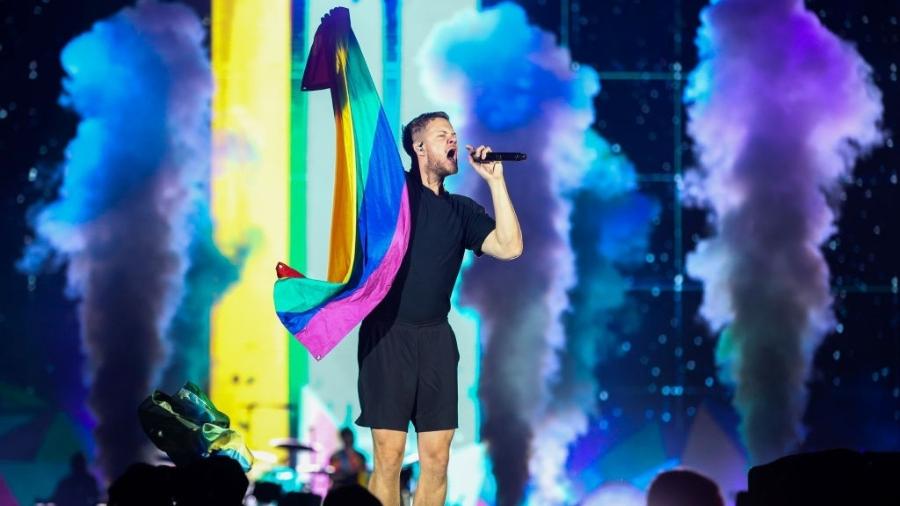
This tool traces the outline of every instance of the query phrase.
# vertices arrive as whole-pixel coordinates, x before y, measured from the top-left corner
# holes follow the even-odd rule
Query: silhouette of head
[[[353,431],[349,428],[346,427],[340,430],[340,437],[342,441],[345,448],[353,448],[355,439]]]
[[[178,467],[178,474],[176,496],[179,504],[214,505],[241,505],[248,486],[249,482],[239,463],[229,457],[213,455],[207,458],[200,459],[183,466]]]
[[[682,469],[668,471],[658,474],[651,484],[647,496],[647,506],[724,506],[725,504],[718,487],[712,480],[694,471]]]
[[[173,499],[174,468],[162,466],[155,467],[145,463],[137,463],[131,465],[125,472],[111,484],[108,493],[109,498],[108,506],[124,506],[136,504],[171,504]]]
[[[370,492],[365,488],[357,484],[340,486],[333,488],[324,499],[322,506],[381,506],[381,502]]]

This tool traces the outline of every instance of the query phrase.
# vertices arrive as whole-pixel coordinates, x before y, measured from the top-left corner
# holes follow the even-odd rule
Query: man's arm
[[[476,163],[473,158],[473,154],[479,158],[492,150],[488,147],[482,146],[474,150],[468,145],[469,151],[469,158],[472,165],[479,174],[485,179],[489,186],[493,202],[496,225],[495,229],[488,234],[481,247],[482,251],[493,257],[504,260],[511,260],[520,256],[523,250],[523,241],[521,229],[512,203],[509,195],[503,174],[503,167],[501,162],[494,162]]]

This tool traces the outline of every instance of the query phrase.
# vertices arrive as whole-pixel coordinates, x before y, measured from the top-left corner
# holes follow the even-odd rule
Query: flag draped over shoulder
[[[330,89],[337,135],[337,153],[329,263],[327,280],[310,279],[282,263],[277,266],[278,279],[274,287],[274,302],[277,315],[288,330],[319,360],[338,344],[386,295],[396,275],[406,251],[410,234],[410,213],[405,174],[396,145],[371,76],[350,25],[349,10],[337,7],[324,16],[316,32],[302,80],[303,91]]]

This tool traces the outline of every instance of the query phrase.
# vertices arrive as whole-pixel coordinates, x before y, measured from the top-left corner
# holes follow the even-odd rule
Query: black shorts
[[[457,393],[459,353],[455,335],[447,320],[421,325],[396,322],[371,322],[364,320],[360,328],[358,353],[359,369],[358,387],[361,413],[355,424],[366,427],[407,431],[410,420],[418,432],[454,429],[458,427],[458,397]]]

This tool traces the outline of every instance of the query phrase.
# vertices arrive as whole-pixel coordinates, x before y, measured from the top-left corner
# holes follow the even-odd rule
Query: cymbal
[[[301,478],[306,475],[329,475],[334,474],[335,470],[331,465],[323,466],[309,464],[311,465],[301,465],[296,467],[284,466],[275,467],[269,470],[264,476],[286,478],[284,477]]]
[[[274,447],[286,449],[288,450],[299,451],[315,452],[316,450],[312,445],[305,444],[294,438],[277,438],[269,441],[269,444]]]
[[[261,450],[253,449],[252,452],[254,457],[254,461],[258,463],[265,463],[270,465],[274,465],[279,461],[279,457],[273,453]]]
[[[328,465],[324,466],[312,465],[303,465],[296,468],[298,473],[305,474],[333,474],[334,470],[333,466]]]

